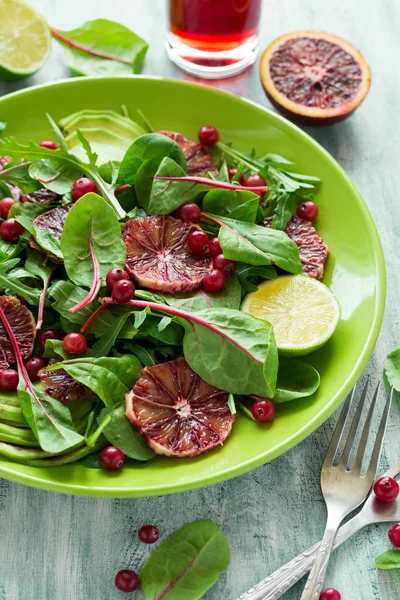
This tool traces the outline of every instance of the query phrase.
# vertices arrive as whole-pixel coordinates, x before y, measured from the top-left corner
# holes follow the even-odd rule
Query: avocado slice
[[[105,129],[80,129],[81,132],[88,141],[92,149],[98,156],[98,164],[102,164],[111,161],[122,161],[123,157],[130,146],[136,138],[132,137],[128,139]],[[71,153],[78,157],[83,162],[88,162],[88,157],[79,139],[76,130],[66,137],[66,141]]]
[[[77,129],[106,129],[122,136],[132,138],[133,135],[136,138],[146,133],[137,123],[112,111],[105,112],[81,111],[70,116],[60,122],[64,135],[68,135]]]

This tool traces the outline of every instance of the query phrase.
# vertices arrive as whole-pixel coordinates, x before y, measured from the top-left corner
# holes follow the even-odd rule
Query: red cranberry
[[[209,237],[206,232],[200,230],[196,230],[189,233],[187,238],[187,242],[190,250],[193,254],[200,255],[205,254],[208,250],[209,243],[210,241]]]
[[[223,253],[221,247],[219,243],[218,238],[213,238],[209,243],[209,252],[212,257],[215,257]]]
[[[213,145],[217,143],[219,138],[219,134],[217,129],[211,126],[203,126],[198,133],[198,138],[201,145],[206,147]]]
[[[98,189],[96,183],[90,179],[85,177],[82,177],[74,182],[72,189],[72,198],[76,201],[83,196],[88,193],[92,192],[97,193]]]
[[[209,292],[213,293],[222,290],[225,284],[225,275],[221,270],[213,268],[208,274],[204,276],[202,283],[204,288]]]
[[[244,183],[243,185],[247,187],[259,187],[266,186],[266,182],[264,178],[261,176],[257,174],[251,174],[244,179]]]
[[[44,352],[45,348],[45,345],[47,340],[61,340],[62,336],[58,331],[50,329],[43,332],[39,335],[38,342],[41,352]]]
[[[117,588],[121,591],[126,592],[132,592],[136,590],[139,586],[139,577],[134,571],[125,569],[126,570],[121,570],[116,574],[115,579],[115,584]]]
[[[8,368],[0,372],[0,390],[7,391],[13,391],[17,390],[19,380],[19,376],[17,371],[13,369]]]
[[[201,218],[201,211],[199,207],[194,203],[189,202],[182,205],[177,209],[176,213],[176,217],[180,219],[185,221],[189,221],[193,223],[198,223]]]
[[[255,402],[252,406],[252,413],[254,417],[258,422],[265,423],[270,422],[274,419],[275,415],[275,407],[271,400],[267,399],[263,399]]]
[[[116,303],[120,304],[124,304],[129,302],[133,297],[135,293],[135,289],[134,284],[130,281],[124,280],[120,280],[115,283],[112,289],[112,295],[111,293],[112,298]]]
[[[302,218],[308,221],[312,221],[316,219],[318,215],[319,211],[318,206],[314,202],[310,201],[304,201],[299,204],[297,208],[297,216]]]
[[[40,380],[37,373],[46,366],[48,362],[44,358],[40,357],[33,357],[26,361],[25,366],[28,373],[29,377],[32,382]]]
[[[124,184],[115,189],[114,193],[116,197],[117,196],[124,191],[131,188],[131,185],[129,184]]]
[[[376,481],[374,485],[374,492],[377,498],[383,502],[393,502],[398,496],[400,492],[400,487],[397,481],[390,477],[382,477]]]
[[[138,536],[141,541],[146,544],[152,544],[158,541],[159,537],[159,529],[152,525],[145,525],[140,528],[138,532]]]
[[[223,254],[219,254],[214,258],[213,263],[213,267],[220,270],[226,275],[232,274],[235,271],[236,267],[236,262],[225,258]]]
[[[99,458],[101,465],[105,470],[109,470],[113,471],[118,470],[123,466],[124,460],[124,454],[120,449],[113,446],[108,446],[101,451]]]
[[[24,229],[15,219],[11,218],[2,222],[0,225],[0,236],[3,240],[8,242],[17,241],[24,231]]]
[[[45,148],[52,150],[57,150],[57,146],[53,141],[45,140],[41,142],[40,142],[39,146]]]
[[[396,524],[389,530],[388,535],[390,542],[395,546],[400,548],[400,524]]]
[[[2,219],[7,219],[8,217],[9,212],[12,206],[17,203],[15,199],[10,197],[4,197],[0,202],[0,215]]]
[[[86,351],[87,347],[87,341],[84,335],[80,333],[69,333],[64,337],[63,342],[63,347],[65,351],[73,354],[78,355],[82,354]]]
[[[230,180],[232,180],[236,175],[238,171],[239,170],[235,168],[231,168],[229,169],[228,170],[228,175]],[[238,179],[238,181],[241,185],[245,185],[244,184],[245,179],[243,173],[241,173]]]
[[[125,280],[129,280],[129,274],[124,270],[120,268],[113,268],[107,273],[106,278],[106,284],[110,291],[111,290],[112,290],[114,286],[118,281]]]
[[[327,588],[321,592],[320,599],[318,600],[341,600],[341,595],[339,591],[335,589],[331,588]]]

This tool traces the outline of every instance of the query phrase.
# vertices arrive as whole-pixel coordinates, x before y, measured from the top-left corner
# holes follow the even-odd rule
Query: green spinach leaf
[[[141,461],[147,461],[155,456],[154,452],[149,448],[143,438],[138,432],[134,430],[132,425],[126,416],[126,406],[124,402],[117,405],[112,409],[106,408],[102,410],[98,419],[99,425],[107,419],[108,423],[103,430],[103,434],[110,443],[121,450],[126,457]]]
[[[202,201],[202,208],[204,212],[222,216],[227,216],[235,219],[254,223],[256,219],[258,211],[260,199],[258,195],[248,191],[244,188],[237,191],[229,190],[221,190],[215,189],[207,192]]]
[[[197,312],[213,308],[222,308],[239,309],[241,301],[241,287],[236,276],[231,276],[227,281],[225,286],[221,292],[215,293],[210,293],[201,289],[190,292],[173,294],[174,295],[163,294],[163,300],[169,305],[191,312]]]
[[[9,182],[15,185],[23,187],[25,193],[29,193],[35,191],[41,187],[40,183],[33,180],[30,174],[30,168],[33,163],[31,162],[24,162],[9,167],[0,171],[0,178],[2,181]]]
[[[280,357],[279,362],[276,393],[273,399],[273,403],[281,403],[312,395],[318,389],[320,382],[320,377],[318,371],[310,365],[300,360]]]
[[[29,169],[29,176],[40,184],[60,195],[63,195],[71,192],[73,183],[81,176],[82,170],[78,165],[72,165],[56,159],[42,159],[32,163]]]
[[[109,328],[92,347],[92,356],[97,357],[107,356],[113,347],[120,334],[123,329],[126,322],[132,313],[131,312],[127,312],[120,315],[116,320],[113,326]]]

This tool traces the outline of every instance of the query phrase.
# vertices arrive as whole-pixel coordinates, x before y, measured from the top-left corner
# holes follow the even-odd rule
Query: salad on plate
[[[147,462],[157,454],[177,458],[198,456],[223,444],[234,428],[238,410],[268,434],[279,403],[294,402],[315,393],[321,380],[316,369],[298,357],[319,349],[332,336],[340,317],[338,301],[322,280],[329,250],[312,223],[319,214],[315,198],[320,181],[317,177],[297,173],[294,165],[283,157],[272,153],[259,157],[255,150],[244,152],[221,140],[215,127],[201,126],[196,142],[183,134],[165,130],[154,132],[142,112],[134,122],[123,107],[121,112],[86,109],[62,118],[58,125],[48,116],[55,139],[23,145],[3,132],[0,143],[0,456],[32,466],[58,466],[82,460],[95,453],[103,469],[118,470],[126,460]]]

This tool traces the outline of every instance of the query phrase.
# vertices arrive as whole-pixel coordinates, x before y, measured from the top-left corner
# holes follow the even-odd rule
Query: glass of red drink
[[[242,71],[254,62],[257,56],[259,43],[258,36],[261,8],[261,0],[169,0],[169,12],[170,30],[167,36],[167,49],[170,59],[178,66],[187,72],[200,77],[213,79],[232,76]]]

